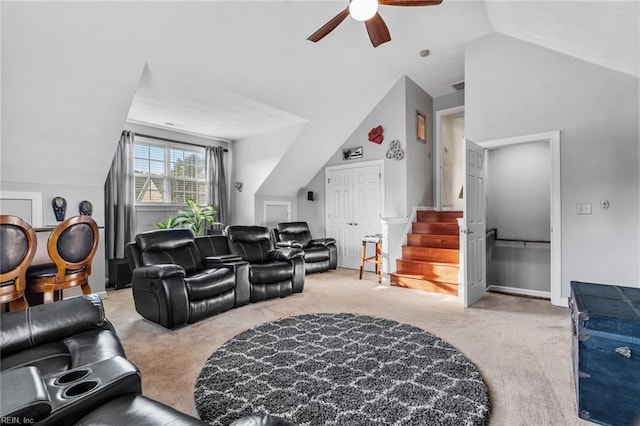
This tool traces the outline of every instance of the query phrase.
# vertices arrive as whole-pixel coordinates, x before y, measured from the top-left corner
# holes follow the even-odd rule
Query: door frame
[[[476,143],[485,148],[490,149],[523,143],[545,141],[549,141],[550,161],[550,176],[551,180],[550,197],[550,224],[551,228],[550,239],[550,284],[551,302],[553,305],[566,307],[568,302],[568,297],[562,297],[562,278],[561,261],[562,255],[561,248],[561,183],[560,178],[561,174],[560,155],[561,134],[560,130],[546,132],[491,140]]]
[[[436,210],[442,210],[442,152],[441,148],[442,144],[441,138],[442,122],[443,117],[456,114],[463,113],[465,112],[465,106],[463,105],[453,107],[436,111],[435,116],[435,131],[434,158],[435,164],[434,164],[435,200],[435,206]]]

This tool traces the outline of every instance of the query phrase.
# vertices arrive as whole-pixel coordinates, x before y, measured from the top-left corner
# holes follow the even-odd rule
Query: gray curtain
[[[208,204],[214,207],[217,213],[216,221],[228,224],[229,217],[226,176],[225,172],[224,161],[225,149],[221,147],[206,146],[206,162],[207,180],[209,184]]]
[[[105,221],[106,259],[125,258],[124,246],[134,238],[133,231],[135,216],[133,186],[133,147],[134,133],[129,131],[123,131],[118,144],[117,150],[104,186],[105,198]]]

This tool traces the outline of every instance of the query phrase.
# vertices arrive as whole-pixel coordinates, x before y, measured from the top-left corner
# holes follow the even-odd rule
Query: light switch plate
[[[576,206],[576,213],[579,215],[590,215],[591,213],[591,203],[577,203]]]

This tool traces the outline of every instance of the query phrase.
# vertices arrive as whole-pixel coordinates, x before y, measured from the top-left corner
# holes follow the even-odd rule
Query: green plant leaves
[[[216,210],[211,206],[200,206],[195,200],[189,199],[186,201],[188,209],[178,211],[177,217],[174,218],[171,216],[164,222],[155,223],[160,229],[164,229],[180,227],[192,229],[195,235],[199,236],[203,234],[208,224],[213,224],[216,219]]]

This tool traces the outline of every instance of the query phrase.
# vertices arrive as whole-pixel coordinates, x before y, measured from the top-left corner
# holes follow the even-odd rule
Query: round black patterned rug
[[[490,408],[488,390],[477,369],[460,351],[435,336],[416,327],[381,318],[345,313],[334,314],[322,313],[290,317],[263,324],[237,335],[212,354],[201,371],[195,385],[195,401],[200,418],[214,425],[227,425],[237,418],[253,413],[277,415],[301,425],[483,425],[488,423]]]

